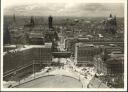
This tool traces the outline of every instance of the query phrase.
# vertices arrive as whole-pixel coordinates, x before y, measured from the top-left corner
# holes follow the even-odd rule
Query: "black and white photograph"
[[[47,90],[76,90],[80,91],[93,90],[113,90],[115,91],[126,90],[127,86],[127,16],[126,12],[127,0],[2,0],[1,27],[1,84],[2,90],[16,91],[29,90],[36,90],[40,91]]]

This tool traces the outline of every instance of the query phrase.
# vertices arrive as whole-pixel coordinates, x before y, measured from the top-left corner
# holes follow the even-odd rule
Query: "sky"
[[[118,17],[123,17],[124,15],[124,4],[122,3],[105,3],[101,2],[99,3],[95,2],[91,3],[87,2],[83,2],[83,0],[51,0],[4,0],[4,5],[3,3],[4,9],[4,14],[7,15],[11,15],[15,14],[16,15],[33,16],[50,16],[48,15],[57,16],[69,16],[86,17],[105,17],[109,16],[110,13]],[[102,1],[104,0],[100,0]]]

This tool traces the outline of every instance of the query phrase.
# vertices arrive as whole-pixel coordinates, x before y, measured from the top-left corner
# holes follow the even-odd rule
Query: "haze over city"
[[[89,3],[83,2],[85,3],[75,2],[67,2],[70,0],[63,2],[53,2],[42,0],[12,0],[8,0],[8,3],[4,3],[4,14],[7,15],[11,15],[16,14],[18,16],[23,16],[21,15],[28,16],[50,16],[48,15],[57,16],[68,16],[85,17],[107,17],[111,12],[114,16],[115,15],[118,17],[123,17],[124,15],[124,7],[123,3]]]

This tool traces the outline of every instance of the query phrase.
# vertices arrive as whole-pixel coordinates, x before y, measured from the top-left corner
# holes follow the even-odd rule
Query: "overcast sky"
[[[52,2],[49,0],[5,0],[4,3],[4,14],[7,15],[13,15],[13,14],[17,15],[34,16],[50,16],[48,15],[57,16],[75,16],[79,17],[83,16],[88,17],[107,17],[111,12],[114,16],[115,15],[118,17],[123,17],[124,15],[124,4],[122,3],[95,3],[79,2],[70,2],[73,0],[63,0],[63,2],[57,1],[59,2],[55,2],[55,0],[52,1]]]

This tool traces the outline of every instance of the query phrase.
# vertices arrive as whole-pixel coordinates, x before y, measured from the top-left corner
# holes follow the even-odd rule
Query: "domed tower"
[[[112,34],[116,34],[117,30],[117,25],[116,16],[113,17],[111,13],[110,15],[106,21],[105,20],[104,27],[105,31]]]

